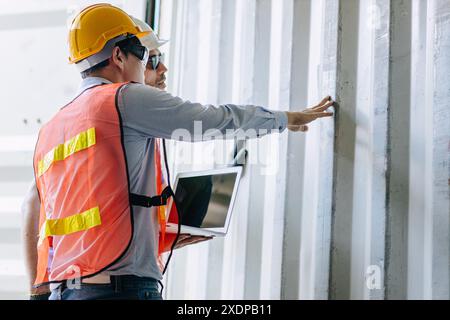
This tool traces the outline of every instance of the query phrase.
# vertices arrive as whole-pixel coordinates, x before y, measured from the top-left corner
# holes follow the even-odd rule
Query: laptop
[[[177,208],[180,214],[181,222],[181,234],[188,234],[202,236],[225,236],[228,231],[234,204],[242,171],[242,166],[236,166],[220,169],[213,169],[204,171],[179,173],[176,177],[174,188],[175,196],[178,202]],[[174,209],[174,200],[170,199],[168,205],[170,214],[167,217],[166,232],[171,233],[177,233],[178,227],[178,220],[176,211]]]

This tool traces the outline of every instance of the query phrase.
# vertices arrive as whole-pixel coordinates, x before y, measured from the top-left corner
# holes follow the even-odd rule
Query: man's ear
[[[125,69],[124,68],[125,60],[125,56],[123,52],[118,47],[114,47],[111,58],[112,63],[116,66],[121,70]]]

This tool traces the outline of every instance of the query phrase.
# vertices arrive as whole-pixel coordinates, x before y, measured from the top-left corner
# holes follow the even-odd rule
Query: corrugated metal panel
[[[171,39],[171,46],[165,49],[169,55],[169,78],[171,91],[185,98],[206,103],[258,104],[279,110],[298,110],[318,102],[325,95],[332,94],[339,103],[335,120],[323,120],[315,124],[307,135],[284,133],[278,137],[247,143],[257,145],[250,157],[240,189],[230,233],[226,238],[177,251],[167,278],[167,298],[206,299],[210,298],[337,299],[450,298],[449,182],[450,66],[450,0],[319,0],[162,0],[160,27],[163,37]],[[178,144],[174,154],[180,170],[205,166],[183,164],[179,152],[189,146]],[[278,169],[276,174],[261,174],[265,161],[270,159]],[[257,150],[269,150],[270,146],[276,150],[272,159],[269,153],[257,159]]]

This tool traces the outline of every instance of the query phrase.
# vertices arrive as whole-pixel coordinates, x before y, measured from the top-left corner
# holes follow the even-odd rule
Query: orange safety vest
[[[63,108],[40,130],[33,161],[37,187],[40,199],[40,213],[36,286],[46,283],[93,276],[105,270],[119,260],[125,253],[130,245],[133,234],[133,224],[132,205],[147,207],[157,206],[160,227],[159,256],[170,248],[175,238],[172,234],[165,238],[165,205],[168,198],[173,194],[170,189],[163,185],[159,144],[155,142],[155,183],[158,196],[153,197],[131,194],[124,146],[121,120],[117,105],[117,97],[120,89],[125,83],[96,86],[87,90]]]

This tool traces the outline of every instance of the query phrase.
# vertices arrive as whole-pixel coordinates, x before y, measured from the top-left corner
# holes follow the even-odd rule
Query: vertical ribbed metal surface
[[[166,299],[450,299],[450,206],[449,193],[450,163],[450,0],[160,0],[160,31],[162,38],[170,38],[170,44],[162,48],[168,55],[169,91],[189,100],[215,104],[229,103],[262,105],[276,110],[296,111],[316,103],[330,93],[338,102],[335,119],[322,120],[311,126],[309,134],[286,133],[246,142],[249,158],[240,186],[229,233],[226,237],[176,251],[166,279]],[[0,298],[26,298],[26,290],[20,234],[20,202],[32,177],[31,158],[38,127],[75,94],[79,79],[76,70],[65,64],[66,47],[55,44],[66,42],[66,20],[73,10],[90,1],[25,1],[20,5],[3,7],[0,14],[0,34],[5,41],[22,50],[0,50],[2,69],[7,75],[1,81],[0,112]],[[231,161],[233,141],[224,146],[220,143],[171,143],[172,177],[178,171],[214,167],[209,155],[221,148],[225,162]],[[137,16],[144,17],[143,1],[114,1]],[[49,55],[42,55],[42,47],[52,48]]]
[[[231,232],[228,237],[177,251],[167,279],[167,298],[372,299],[440,298],[449,299],[450,283],[449,196],[450,52],[449,47],[450,1],[446,0],[340,0],[309,1],[305,0],[163,0],[160,25],[162,36],[171,38],[169,52],[170,86],[174,93],[193,100],[214,104],[231,103],[264,105],[277,110],[298,110],[318,102],[325,95],[332,94],[338,102],[335,120],[324,120],[313,125],[308,135],[287,133],[255,142],[258,150],[276,149],[277,173],[263,175],[261,170],[270,153],[247,166],[234,213]],[[185,170],[203,165],[177,165]],[[177,145],[177,150],[190,147]],[[250,160],[258,154],[250,152]],[[182,162],[178,152],[175,158]]]

